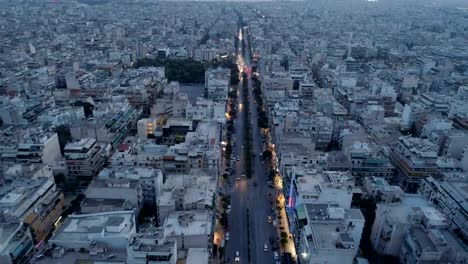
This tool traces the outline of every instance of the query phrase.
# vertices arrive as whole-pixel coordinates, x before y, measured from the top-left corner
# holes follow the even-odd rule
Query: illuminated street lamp
[[[302,252],[301,255],[304,260],[306,260],[308,256],[308,253],[306,252]]]

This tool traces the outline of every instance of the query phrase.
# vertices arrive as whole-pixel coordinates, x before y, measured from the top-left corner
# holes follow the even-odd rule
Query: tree
[[[283,238],[287,238],[288,236],[288,234],[284,231],[283,231],[280,233],[282,239]]]
[[[288,241],[288,239],[286,238],[282,238],[280,241],[283,246],[287,245]]]
[[[262,156],[265,161],[266,160],[271,160],[272,158],[272,151],[268,149],[266,150],[262,153]]]

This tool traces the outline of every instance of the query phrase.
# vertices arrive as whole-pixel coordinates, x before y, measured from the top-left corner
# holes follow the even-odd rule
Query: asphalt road
[[[269,242],[270,236],[277,240],[277,234],[275,229],[272,224],[267,221],[268,216],[274,217],[274,212],[271,200],[274,190],[268,186],[268,182],[266,170],[260,159],[260,154],[263,150],[263,144],[261,135],[257,125],[257,111],[252,90],[252,83],[249,79],[249,90],[250,118],[253,143],[252,148],[255,155],[253,159],[253,176],[250,180],[241,176],[244,170],[243,150],[244,140],[243,132],[245,107],[239,105],[243,98],[243,93],[241,85],[239,85],[238,104],[238,113],[235,121],[235,131],[233,136],[236,140],[233,157],[241,159],[235,163],[236,170],[234,175],[230,175],[232,186],[230,186],[231,204],[231,211],[229,215],[229,226],[230,240],[226,242],[226,261],[229,263],[235,263],[236,251],[239,251],[240,263],[263,264],[276,263],[273,257],[273,253]],[[248,261],[248,253],[247,220],[250,224],[250,238],[251,262]],[[250,66],[251,62],[247,51],[245,57],[240,59],[245,62],[246,66]],[[265,242],[268,246],[268,251],[264,253],[264,246]],[[249,219],[247,216],[247,210],[249,210]],[[258,186],[253,186],[255,181]],[[239,181],[235,179],[241,177]],[[247,47],[246,51],[251,47]]]

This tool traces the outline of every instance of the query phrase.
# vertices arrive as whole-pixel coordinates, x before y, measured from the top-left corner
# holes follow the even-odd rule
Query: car
[[[272,221],[273,221],[271,216],[267,216],[269,217],[267,219],[268,223],[272,223]]]
[[[240,158],[238,156],[237,161],[240,161]]]
[[[225,240],[228,241],[229,241],[230,235],[228,231],[225,235]]]
[[[236,177],[236,181],[239,181],[240,179],[240,177]]]
[[[228,205],[227,207],[227,211],[228,209],[230,212],[231,208],[231,205]]]
[[[279,255],[277,251],[274,251],[273,253],[274,255],[274,259],[277,260],[279,259]]]
[[[268,246],[266,242],[264,245],[264,252],[267,252],[268,250]]]
[[[236,262],[240,262],[240,256],[239,251],[236,251],[235,256],[235,260]]]

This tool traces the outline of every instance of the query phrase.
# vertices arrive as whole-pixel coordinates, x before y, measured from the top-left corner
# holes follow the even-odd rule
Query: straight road
[[[243,90],[240,84],[238,98],[238,113],[235,122],[235,131],[233,136],[236,140],[234,147],[233,157],[241,159],[235,162],[235,174],[231,176],[231,211],[229,217],[229,227],[230,239],[226,244],[226,262],[235,264],[236,252],[239,252],[240,263],[262,264],[265,263],[275,263],[269,241],[270,237],[277,239],[277,234],[275,229],[272,224],[267,221],[269,215],[275,220],[273,206],[271,200],[274,195],[274,190],[268,186],[268,181],[267,172],[260,159],[260,153],[263,152],[263,144],[262,137],[257,125],[257,111],[252,90],[252,82],[249,75],[248,85],[249,95],[248,102],[242,102],[243,98]],[[253,158],[253,176],[250,180],[242,176],[244,169],[243,151],[244,139],[244,119],[245,103],[250,105],[250,113],[249,117],[251,124]],[[238,63],[240,68],[247,67],[251,67],[251,59],[248,51],[250,48],[247,43],[245,56],[238,55]],[[249,263],[248,259],[248,239],[250,238],[250,246],[251,258]],[[250,237],[248,238],[247,221],[249,221]],[[265,242],[268,246],[268,251],[264,253],[264,246]],[[241,44],[242,33],[239,33],[240,42]],[[247,210],[249,210],[249,217],[247,217]],[[240,181],[235,179],[240,177]]]

